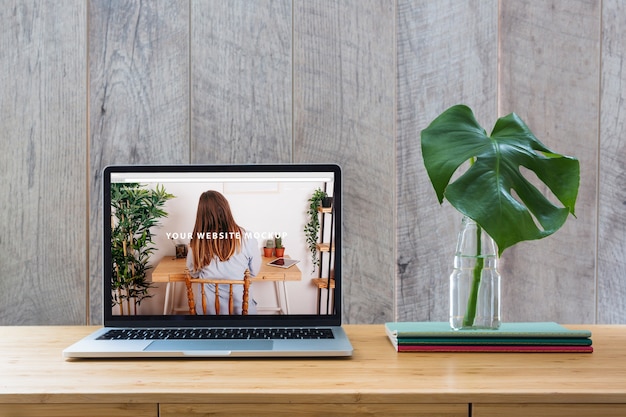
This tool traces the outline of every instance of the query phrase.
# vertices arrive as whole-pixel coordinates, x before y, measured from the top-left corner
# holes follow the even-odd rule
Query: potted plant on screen
[[[165,202],[175,196],[166,192],[165,187],[157,185],[154,190],[147,189],[136,183],[112,183],[111,188],[111,217],[112,231],[111,235],[112,251],[112,304],[120,306],[121,315],[137,314],[137,307],[143,299],[151,297],[148,290],[152,287],[145,273],[150,269],[149,260],[154,250],[152,228],[159,225],[158,219],[168,216],[163,209]]]
[[[306,215],[307,215],[307,223],[305,224],[304,231],[306,238],[307,247],[311,253],[311,258],[314,270],[316,266],[319,266],[318,242],[320,229],[319,208],[322,204],[323,200],[328,198],[328,194],[319,188],[317,188],[308,200]]]
[[[455,257],[455,267],[450,279],[450,322],[453,329],[498,328],[500,323],[500,281],[496,266],[497,259],[508,248],[519,242],[544,238],[554,233],[563,225],[570,214],[574,215],[580,177],[579,161],[573,157],[562,155],[548,148],[538,140],[523,121],[514,112],[497,120],[490,136],[477,122],[470,108],[464,105],[456,105],[446,110],[421,132],[421,147],[425,167],[440,204],[445,199],[464,216],[462,229],[459,235]],[[542,192],[524,175],[524,169],[532,172],[550,191]],[[452,177],[465,165],[469,167],[452,182]]]
[[[265,241],[265,245],[263,249],[264,251],[264,257],[271,258],[273,255],[275,247],[274,239],[268,239]]]
[[[274,248],[275,253],[277,258],[284,257],[285,248],[284,247],[282,243],[282,237],[279,235],[275,235],[274,242],[275,247]]]

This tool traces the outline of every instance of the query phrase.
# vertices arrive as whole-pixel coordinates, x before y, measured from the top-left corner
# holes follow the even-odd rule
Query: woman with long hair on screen
[[[187,267],[192,278],[243,280],[246,268],[252,277],[258,273],[261,262],[258,243],[251,233],[246,234],[245,229],[238,225],[235,221],[227,199],[217,191],[210,190],[201,194],[199,201],[194,229],[187,256]],[[242,314],[243,292],[243,285],[233,285],[234,314]],[[215,307],[215,286],[211,284],[204,284],[207,297],[207,314],[216,314]],[[220,314],[228,314],[228,306],[229,292],[220,288]],[[250,287],[249,295],[248,314],[256,314],[256,302],[252,296],[252,287]]]

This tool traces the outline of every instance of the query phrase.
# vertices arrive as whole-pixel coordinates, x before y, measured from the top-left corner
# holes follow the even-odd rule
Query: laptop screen
[[[287,326],[341,325],[341,172],[337,165],[285,165],[242,165],[114,166],[105,168],[103,193],[104,237],[104,319],[107,326]]]

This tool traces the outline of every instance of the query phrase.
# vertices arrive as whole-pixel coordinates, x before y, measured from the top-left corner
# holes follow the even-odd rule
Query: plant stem
[[[118,288],[118,297],[120,308],[120,315],[124,315],[124,305],[122,299],[122,292],[121,288]]]
[[[482,243],[481,239],[482,229],[480,225],[476,224],[476,264],[473,271],[472,285],[468,300],[466,312],[464,316],[463,325],[468,327],[473,326],[476,314],[478,294],[482,272],[484,265],[484,259],[481,253],[482,251]]]

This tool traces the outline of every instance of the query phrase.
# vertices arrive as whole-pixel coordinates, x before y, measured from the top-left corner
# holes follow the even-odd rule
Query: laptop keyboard
[[[113,329],[98,337],[98,340],[145,340],[182,339],[293,339],[333,339],[334,337],[332,330],[328,328],[209,328],[185,328],[133,329]]]

